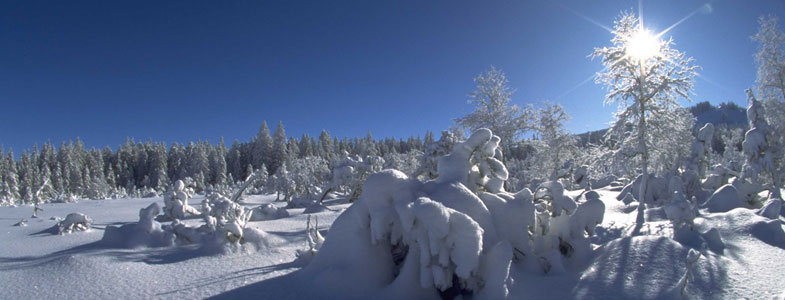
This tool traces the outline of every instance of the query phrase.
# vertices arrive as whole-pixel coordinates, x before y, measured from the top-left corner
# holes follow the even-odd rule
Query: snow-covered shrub
[[[362,186],[367,177],[372,174],[381,170],[384,164],[384,158],[374,155],[366,155],[364,158],[359,155],[350,156],[347,152],[344,151],[343,158],[331,171],[331,178],[327,188],[322,198],[330,191],[345,192],[348,196],[350,202],[355,201],[362,192]]]
[[[692,201],[688,200],[683,193],[676,191],[669,204],[664,207],[664,211],[667,217],[672,223],[675,231],[687,224],[691,229],[694,222],[694,219],[697,215],[697,202],[693,197]]]
[[[308,156],[310,157],[298,158],[290,162],[291,167],[288,170],[294,185],[294,197],[312,199],[320,197],[323,193],[322,188],[326,179],[330,174],[327,161],[322,158],[314,156]]]
[[[697,262],[701,256],[700,252],[694,249],[690,249],[686,258],[687,263],[686,272],[677,285],[679,289],[681,297],[685,299],[689,299],[690,298],[687,292],[687,286],[690,281],[693,281],[693,274],[695,271]]]
[[[333,223],[330,234],[313,259],[303,271],[308,278],[315,278],[315,285],[349,290],[364,298],[373,297],[374,287],[394,288],[404,298],[436,298],[438,291],[448,294],[472,293],[475,297],[502,298],[507,296],[510,283],[509,270],[514,258],[522,264],[538,266],[544,261],[562,269],[561,257],[580,252],[580,256],[591,250],[588,243],[568,246],[558,240],[571,241],[585,239],[584,232],[591,232],[604,213],[593,199],[585,202],[582,210],[570,198],[565,196],[560,183],[554,182],[544,185],[541,202],[549,223],[536,220],[534,194],[525,189],[515,194],[505,192],[502,186],[509,173],[500,161],[499,139],[487,129],[479,129],[464,142],[457,142],[450,153],[438,159],[436,179],[424,182],[395,170],[386,170],[370,175],[364,184],[360,198]],[[580,237],[575,238],[570,216],[575,216],[575,231],[580,231]],[[536,243],[531,236],[533,231],[543,232]],[[561,254],[560,249],[574,247],[569,254]],[[547,232],[536,228],[538,224],[551,228]],[[552,217],[557,210],[561,216]]]
[[[575,187],[581,189],[585,188],[589,185],[591,181],[588,175],[588,166],[582,165],[574,170],[572,176],[572,182]]]
[[[670,192],[669,181],[662,177],[656,176],[650,173],[646,189],[645,205],[662,205],[673,195]],[[641,202],[640,191],[641,191],[640,186],[643,176],[641,174],[631,182],[627,184],[617,196],[617,200],[622,200],[627,197],[629,193],[636,201]]]
[[[714,157],[712,159],[713,163],[724,166],[736,173],[740,174],[745,157],[741,148],[741,143],[744,137],[744,132],[742,128],[729,128],[726,126],[718,126],[715,130],[715,140],[719,140],[722,147],[722,153],[712,153]]]
[[[119,227],[113,226],[107,226],[103,236],[101,242],[108,246],[124,248],[151,247],[158,247],[171,246],[175,244],[175,237],[173,233],[169,231],[165,231],[160,223],[154,219],[161,213],[160,207],[157,203],[153,203],[139,211],[139,221],[136,223],[125,224]]]
[[[178,180],[170,191],[165,194],[163,198],[164,202],[163,212],[165,217],[172,219],[184,219],[187,213],[191,215],[199,215],[199,212],[194,208],[188,205],[188,200],[190,196],[185,189],[184,181]]]
[[[173,218],[172,224],[162,225],[154,220],[160,210],[156,202],[140,211],[140,221],[134,224],[128,224],[118,227],[108,226],[102,241],[111,245],[131,248],[141,246],[168,246],[176,244],[196,244],[211,251],[227,249],[225,246],[237,247],[248,243],[258,248],[266,246],[271,238],[263,231],[248,227],[248,223],[252,218],[254,211],[246,208],[236,202],[242,194],[253,182],[259,178],[261,173],[254,173],[249,176],[247,180],[238,187],[231,199],[213,191],[209,192],[202,204],[201,213],[189,206],[188,212],[194,215],[201,215],[203,222],[202,226],[190,226],[184,223],[178,218]],[[187,201],[188,195],[183,192],[183,182],[177,181],[173,191],[168,193],[168,203],[181,204],[184,197]]]
[[[300,261],[309,262],[316,254],[324,242],[324,238],[319,232],[318,217],[315,218],[315,223],[312,227],[311,222],[311,217],[309,214],[307,221],[305,233],[306,233],[307,249],[301,250],[296,250],[296,256]]]
[[[60,222],[56,225],[58,229],[58,233],[61,234],[71,233],[75,231],[85,231],[91,228],[92,223],[92,219],[85,215],[80,213],[69,213],[63,221]]]
[[[605,206],[603,202],[599,198],[599,194],[593,191],[588,191],[584,196],[586,201],[579,204],[574,214],[570,217],[571,233],[571,237],[582,237],[585,233],[592,237],[595,233],[594,230],[597,225],[601,224],[604,218]]]
[[[224,223],[230,220],[233,220],[244,214],[246,209],[241,205],[218,193],[213,193],[206,196],[202,203],[202,210],[201,214],[203,218],[210,217],[215,218],[220,223]]]
[[[413,177],[420,178],[424,180],[430,180],[438,177],[437,166],[439,158],[448,154],[452,151],[454,144],[458,142],[458,138],[455,135],[448,131],[442,131],[440,139],[438,141],[425,145],[425,150],[421,157],[418,169]]]
[[[281,194],[284,194],[284,201],[289,201],[293,198],[295,191],[296,185],[294,180],[292,176],[293,174],[289,172],[286,164],[283,164],[276,172],[273,176],[270,177],[267,182],[267,189],[270,190],[275,191],[277,195],[276,199],[281,201]]]
[[[713,167],[709,174],[702,182],[701,186],[705,189],[713,191],[717,189],[723,185],[728,184],[729,180],[734,176],[738,176],[739,174],[726,167],[722,165],[718,164]]]
[[[689,159],[688,160],[687,169],[697,172],[701,178],[705,177],[706,171],[709,167],[711,163],[710,161],[711,153],[711,144],[714,131],[714,127],[712,123],[706,123],[698,132],[695,140],[693,143]]]
[[[252,221],[271,220],[288,217],[289,215],[288,211],[284,208],[279,208],[271,203],[266,203],[268,204],[263,204],[253,209],[253,214],[250,220]]]
[[[57,195],[56,195],[52,201],[51,199],[51,202],[56,203],[73,203],[77,202],[77,198],[72,194],[68,193],[61,193]]]
[[[405,153],[401,153],[393,152],[388,153],[383,156],[384,162],[384,169],[395,169],[405,173],[410,176],[415,176],[416,172],[419,170],[421,161],[423,156],[423,152],[416,149],[413,149]]]

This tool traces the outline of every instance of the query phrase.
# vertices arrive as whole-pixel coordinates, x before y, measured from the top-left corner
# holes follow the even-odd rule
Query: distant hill
[[[711,105],[707,100],[696,104],[687,109],[696,117],[695,127],[699,128],[703,126],[707,123],[712,123],[716,126],[724,125],[731,128],[746,128],[748,123],[746,113],[746,109],[732,102],[722,103],[717,106]],[[603,129],[579,134],[577,135],[580,145],[584,146],[588,143],[598,143],[607,131],[609,129]]]

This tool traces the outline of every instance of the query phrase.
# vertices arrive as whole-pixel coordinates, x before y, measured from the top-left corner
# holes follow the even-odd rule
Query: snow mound
[[[140,210],[139,214],[140,220],[136,223],[125,224],[119,227],[115,226],[107,226],[100,242],[108,247],[125,248],[129,249],[143,247],[160,247],[171,246],[175,244],[175,237],[173,233],[164,231],[160,223],[155,220],[155,217],[160,214],[160,206],[156,203],[152,203],[147,207]]]
[[[708,211],[713,213],[718,212],[726,212],[731,210],[735,208],[744,207],[744,203],[740,200],[739,194],[734,186],[729,184],[726,184],[721,187],[712,194],[706,202],[703,207],[709,210]]]
[[[771,219],[778,219],[782,212],[783,200],[776,198],[772,198],[767,201],[764,206],[758,212],[758,214],[764,217]]]
[[[330,209],[324,205],[316,203],[312,203],[314,204],[309,205],[304,209],[303,214],[312,214],[327,211],[331,210]]]
[[[279,208],[275,206],[275,205],[271,203],[267,203],[253,209],[253,214],[250,220],[251,221],[271,220],[289,217],[288,211],[284,208]]]
[[[75,231],[85,231],[91,228],[92,223],[92,219],[85,215],[80,213],[69,213],[63,221],[60,222],[56,225],[58,229],[58,233],[61,234],[71,233]]]

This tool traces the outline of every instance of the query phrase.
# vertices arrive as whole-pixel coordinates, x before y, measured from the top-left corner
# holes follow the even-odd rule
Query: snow
[[[371,236],[370,231],[360,226],[341,226],[340,223],[363,224],[357,213],[358,208],[326,201],[325,205],[334,210],[317,213],[320,232],[326,240],[318,252],[331,252],[345,260],[329,262],[330,268],[319,268],[326,261],[318,256],[300,272],[304,262],[297,262],[295,252],[307,246],[304,230],[308,219],[301,209],[288,209],[289,217],[272,220],[250,222],[251,227],[267,233],[270,246],[251,251],[238,251],[219,254],[209,253],[192,246],[159,247],[151,245],[135,247],[105,244],[101,240],[107,225],[135,224],[154,210],[152,203],[163,204],[159,198],[125,199],[46,204],[40,218],[28,219],[28,227],[13,227],[14,223],[30,215],[32,206],[0,207],[0,239],[15,243],[0,243],[0,279],[3,283],[3,299],[45,298],[58,299],[89,295],[99,298],[119,297],[133,299],[160,298],[202,298],[313,299],[362,299],[370,297],[385,299],[439,299],[439,292],[420,288],[419,256],[403,262],[398,273],[411,276],[400,276],[388,286],[379,283],[389,281],[394,271],[374,257],[381,245],[346,243],[360,236]],[[477,271],[500,289],[484,290],[480,298],[493,299],[504,293],[501,283],[506,287],[509,298],[524,299],[558,298],[563,299],[630,299],[677,298],[679,282],[687,270],[687,255],[692,248],[702,252],[686,290],[692,298],[755,299],[770,299],[781,295],[785,280],[780,276],[785,264],[780,258],[785,256],[785,235],[782,231],[782,219],[774,220],[758,216],[754,210],[739,208],[722,213],[703,213],[695,218],[695,229],[707,242],[718,237],[726,246],[721,253],[709,246],[706,253],[665,236],[624,237],[623,228],[633,224],[634,216],[614,197],[619,193],[606,189],[598,189],[582,198],[599,199],[606,205],[605,215],[591,240],[596,252],[585,267],[561,273],[538,274],[514,260],[508,265],[511,245],[501,241],[493,244]],[[93,218],[93,229],[64,236],[45,232],[58,221],[48,219],[57,216],[62,218],[75,210]],[[249,196],[244,204],[250,208],[273,202],[276,196]],[[522,191],[507,199],[499,199],[523,205],[534,197]],[[65,290],[51,287],[68,282],[69,289]],[[582,191],[566,191],[565,195],[577,197]],[[651,228],[668,225],[668,221],[650,224]],[[185,219],[185,223],[198,224],[200,219]],[[506,271],[513,282],[502,282]],[[159,276],[150,274],[179,274],[175,276]],[[576,214],[584,204],[580,200]],[[335,228],[353,228],[341,232]],[[499,232],[500,240],[508,233]]]
[[[356,202],[348,203],[346,198],[331,198],[303,209],[274,201],[276,195],[248,196],[239,204],[219,194],[188,195],[179,183],[163,197],[139,199],[132,198],[43,204],[43,210],[25,226],[13,226],[31,214],[31,206],[0,207],[0,240],[13,242],[0,243],[0,282],[4,282],[2,298],[110,298],[325,299],[674,299],[764,299],[782,296],[785,243],[781,200],[773,197],[757,208],[746,199],[757,198],[756,189],[737,179],[715,191],[699,209],[699,198],[688,195],[697,181],[674,175],[652,177],[645,225],[636,224],[636,205],[617,200],[633,200],[635,181],[620,190],[613,186],[593,189],[556,181],[542,182],[534,192],[526,188],[511,194],[502,188],[508,173],[499,159],[498,138],[489,131],[480,129],[466,141],[456,143],[450,153],[438,160],[438,178],[424,182],[395,170],[385,170],[369,175]],[[202,203],[201,211],[180,215],[168,213],[160,207],[186,207],[188,202]],[[59,228],[86,229],[61,236]]]
[[[732,185],[728,184],[721,187],[711,195],[707,201],[703,206],[708,209],[709,212],[726,212],[739,207],[743,207],[744,205],[740,198],[737,189]]]

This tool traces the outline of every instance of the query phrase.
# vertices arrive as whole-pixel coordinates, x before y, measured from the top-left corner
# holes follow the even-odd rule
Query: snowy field
[[[82,200],[77,203],[61,203],[45,204],[37,219],[30,219],[31,207],[0,207],[0,254],[0,281],[3,287],[0,291],[0,299],[105,299],[109,298],[132,299],[160,298],[175,299],[190,299],[214,296],[239,287],[294,271],[299,266],[294,264],[295,250],[304,248],[306,216],[301,214],[304,209],[291,209],[292,217],[271,221],[252,222],[252,226],[270,234],[270,247],[258,250],[226,249],[222,254],[186,246],[158,248],[120,249],[103,246],[100,241],[106,226],[135,222],[139,220],[139,210],[153,202],[163,202],[159,198],[102,200]],[[80,212],[94,219],[94,227],[88,231],[59,235],[49,230],[57,223],[52,217],[63,217],[72,212]],[[338,214],[333,212],[318,213],[321,229],[325,230]],[[249,196],[246,203],[249,207],[274,200],[274,196]],[[12,226],[22,219],[28,219],[28,227]],[[345,208],[346,204],[331,206],[338,210]],[[196,196],[193,200],[200,201],[203,196]]]
[[[0,299],[145,299],[149,298],[178,299],[209,298],[306,299],[316,295],[338,299],[354,297],[353,291],[339,290],[323,291],[295,272],[303,267],[303,263],[295,262],[295,252],[306,248],[305,229],[307,218],[302,209],[289,209],[290,217],[274,220],[250,222],[250,226],[268,233],[266,248],[227,248],[217,251],[192,246],[122,249],[100,243],[105,228],[138,221],[140,209],[162,198],[143,198],[45,204],[37,219],[30,219],[32,207],[0,207],[0,281],[3,287],[0,291]],[[627,206],[615,198],[618,192],[605,188],[598,191],[606,207],[605,217],[591,241],[594,251],[588,265],[557,274],[536,274],[513,262],[510,273],[514,281],[510,288],[510,299],[614,299],[677,298],[677,282],[685,273],[688,248],[672,239],[672,227],[668,221],[649,210],[643,236],[630,237],[625,233],[634,225],[635,205]],[[694,299],[783,299],[785,260],[785,237],[782,219],[771,220],[755,215],[753,210],[738,208],[726,213],[704,213],[695,220],[697,233],[713,227],[718,229],[725,247],[704,250],[697,264],[694,280],[686,290]],[[72,212],[81,212],[95,220],[93,228],[87,231],[61,235],[51,230],[57,221],[50,218],[62,218]],[[328,241],[330,224],[350,205],[335,201],[327,204],[331,211],[317,213],[321,232]],[[274,201],[274,196],[249,196],[243,204],[249,208]],[[13,226],[22,219],[28,219],[28,226]],[[566,194],[575,197],[582,191],[573,191]],[[198,203],[203,196],[195,196],[192,203]]]

